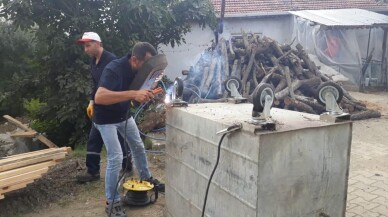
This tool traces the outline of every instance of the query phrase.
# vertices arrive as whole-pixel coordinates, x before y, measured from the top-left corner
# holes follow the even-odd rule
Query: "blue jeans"
[[[150,178],[151,176],[150,172],[148,168],[147,160],[144,145],[141,139],[139,131],[135,122],[132,117],[127,120],[127,128],[125,133],[125,121],[113,124],[95,124],[96,128],[99,130],[107,150],[107,165],[105,179],[105,192],[107,200],[110,204],[113,200],[120,201],[120,196],[118,190],[116,187],[119,179],[119,173],[121,168],[121,164],[123,159],[123,155],[117,133],[118,132],[126,139],[132,154],[132,157],[139,174],[140,178],[143,180]]]
[[[87,174],[88,173],[92,175],[100,174],[100,154],[102,149],[103,143],[104,143],[99,131],[96,129],[94,125],[93,124],[89,134],[87,145],[86,162],[87,170]],[[123,155],[122,168],[125,168],[127,165],[127,168],[132,168],[131,157],[130,149],[127,148],[127,154],[124,154]],[[124,140],[122,136],[118,134],[118,136],[123,152],[124,153],[125,148],[124,147]]]

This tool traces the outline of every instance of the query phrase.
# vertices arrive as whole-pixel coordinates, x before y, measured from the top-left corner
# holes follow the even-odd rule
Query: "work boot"
[[[144,181],[147,181],[154,185],[155,188],[160,192],[165,192],[165,184],[160,182],[159,180],[155,179],[152,177],[149,178]]]
[[[123,207],[120,201],[113,203],[112,205],[107,202],[106,204],[105,211],[108,217],[127,217],[127,216]]]
[[[98,173],[94,175],[93,175],[89,173],[85,172],[84,174],[77,175],[77,177],[76,178],[79,183],[83,184],[89,182],[97,181],[100,180],[100,174]]]

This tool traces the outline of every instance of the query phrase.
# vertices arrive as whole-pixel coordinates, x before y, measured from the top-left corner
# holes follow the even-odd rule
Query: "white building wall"
[[[169,63],[165,72],[170,79],[174,79],[179,76],[181,76],[181,70],[188,69],[197,62],[200,57],[200,55],[203,51],[211,46],[212,41],[214,41],[214,32],[209,28],[202,29],[198,25],[192,26],[192,31],[185,36],[186,43],[179,46],[172,47],[163,45],[159,47],[159,52],[166,54]],[[260,17],[232,18],[227,18],[224,22],[224,32],[219,36],[229,40],[231,35],[240,34],[242,29],[246,32],[261,33],[276,40],[280,43],[288,43],[292,41],[293,20],[291,15],[284,15],[280,16]]]

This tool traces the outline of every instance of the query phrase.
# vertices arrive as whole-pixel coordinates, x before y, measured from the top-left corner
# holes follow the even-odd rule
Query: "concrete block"
[[[251,119],[252,104],[226,104],[216,103],[192,105],[186,108],[173,108],[167,112],[166,129],[167,142],[166,147],[166,216],[175,217],[195,217],[200,216],[204,199],[206,186],[210,175],[216,161],[218,144],[220,137],[216,132],[224,129],[236,122],[240,122],[243,126],[242,130],[233,133],[225,137],[221,147],[220,161],[210,187],[206,209],[206,215],[210,217],[223,217],[250,216],[254,217],[317,216],[322,213],[332,216],[345,216],[347,185],[349,168],[350,150],[352,126],[351,122],[335,123],[335,124],[319,121],[320,116],[277,109],[272,109],[271,114],[277,125],[277,130],[272,132],[264,131],[255,133],[255,127],[247,122]]]

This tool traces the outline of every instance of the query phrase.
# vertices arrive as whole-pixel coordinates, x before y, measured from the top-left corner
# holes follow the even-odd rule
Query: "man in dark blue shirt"
[[[91,64],[91,74],[93,83],[90,103],[87,108],[87,114],[91,119],[93,116],[94,98],[97,90],[101,75],[105,66],[112,61],[116,59],[115,55],[107,51],[102,47],[102,43],[100,38],[98,34],[93,32],[85,32],[82,38],[77,42],[83,44],[85,53],[93,58]],[[100,134],[96,128],[92,125],[89,136],[87,146],[86,163],[87,169],[86,173],[77,176],[77,182],[84,183],[99,180],[100,178],[100,155],[103,145],[103,141]],[[132,171],[132,166],[131,159],[126,155],[131,156],[128,154],[123,156],[123,160],[122,167],[127,169],[127,171]],[[120,145],[124,145],[123,138],[119,136]],[[128,158],[128,165],[125,164]]]
[[[113,216],[120,216],[125,217],[126,215],[121,206],[119,193],[117,187],[119,176],[120,165],[122,158],[122,151],[118,142],[117,131],[125,137],[131,150],[132,156],[139,175],[141,179],[151,182],[159,191],[164,191],[164,185],[152,177],[149,170],[144,146],[137,126],[133,118],[127,114],[130,101],[136,101],[140,103],[144,103],[150,100],[154,97],[150,90],[129,90],[130,85],[139,70],[146,61],[157,54],[156,49],[150,44],[146,42],[140,42],[135,44],[132,50],[132,55],[127,55],[119,59],[113,61],[106,66],[101,77],[95,98],[95,114],[93,117],[93,121],[96,127],[100,132],[107,150],[107,166],[105,180],[105,192],[107,200],[106,211],[109,217],[110,211]]]

